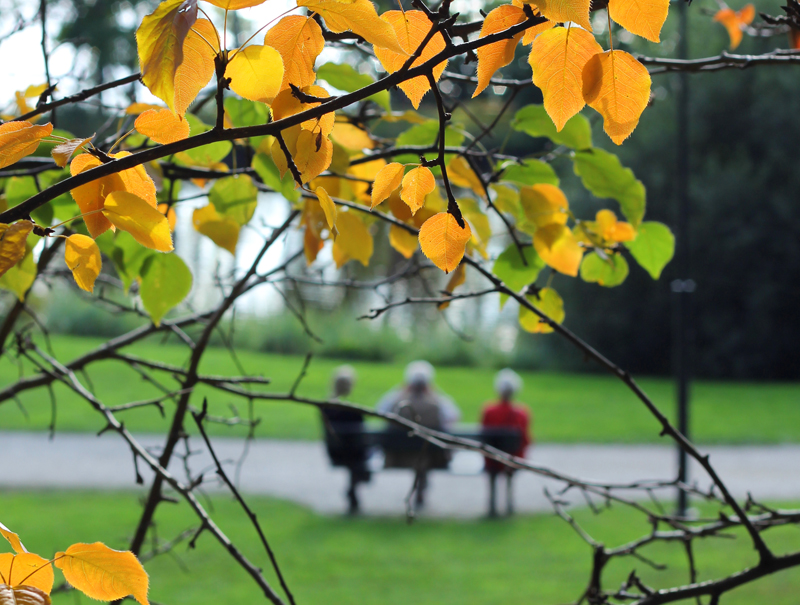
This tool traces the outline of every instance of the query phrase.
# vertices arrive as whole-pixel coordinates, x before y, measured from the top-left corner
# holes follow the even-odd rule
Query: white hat
[[[356,377],[356,373],[353,367],[348,365],[344,365],[337,368],[334,374],[333,383],[334,397],[340,397],[347,396],[352,390]]]
[[[523,385],[522,380],[518,374],[512,370],[506,368],[497,373],[494,384],[496,392],[502,396],[509,397],[519,391]]]
[[[429,362],[422,360],[417,360],[408,364],[405,371],[405,382],[410,386],[422,387],[430,385],[433,381],[435,373],[434,367]]]

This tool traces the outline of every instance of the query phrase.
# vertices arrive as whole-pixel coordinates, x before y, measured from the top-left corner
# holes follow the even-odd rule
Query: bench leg
[[[427,486],[427,472],[423,470],[417,472],[416,481],[416,491],[415,498],[416,508],[423,508],[425,501],[425,493]]]
[[[497,517],[496,495],[497,479],[497,472],[488,472],[489,484],[489,508],[488,515],[491,519]]]
[[[358,483],[355,470],[351,468],[350,471],[350,483],[347,491],[348,507],[348,514],[353,515],[358,514],[360,507],[356,490],[357,483]]]
[[[506,504],[507,506],[507,515],[511,517],[514,513],[513,498],[513,485],[512,487],[513,474],[509,472],[506,475],[506,484],[507,492],[506,496],[507,500]]]

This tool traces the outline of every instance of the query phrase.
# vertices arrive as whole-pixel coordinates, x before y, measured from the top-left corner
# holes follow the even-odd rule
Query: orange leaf
[[[453,215],[447,212],[441,212],[428,219],[422,226],[419,233],[419,240],[422,251],[436,266],[447,273],[454,270],[459,264],[464,256],[466,245],[472,235],[469,226],[465,221],[465,228],[461,228]]]
[[[28,552],[27,550],[21,542],[18,535],[5,526],[4,524],[0,523],[0,533],[10,544],[15,553],[23,553]],[[4,235],[6,231],[7,225],[0,225],[0,257],[2,259]],[[29,227],[32,229],[32,222]],[[0,269],[0,275],[3,273]],[[16,261],[21,260],[22,256],[19,257],[21,258]],[[28,228],[28,233],[31,231]],[[27,237],[27,232],[24,236]],[[31,221],[25,221],[29,223]],[[23,242],[25,241],[23,237]]]
[[[477,49],[478,64],[477,71],[478,84],[472,98],[480,94],[489,84],[492,77],[497,70],[509,64],[513,60],[516,46],[523,34],[522,32],[512,38],[495,42]],[[502,31],[523,22],[527,19],[523,9],[509,4],[499,6],[490,12],[484,20],[479,34],[480,38]]]
[[[742,30],[751,23],[755,15],[755,7],[750,3],[739,11],[734,11],[729,8],[723,8],[715,14],[714,19],[724,25],[728,32],[730,39],[730,49],[732,50],[738,47],[743,37]]]
[[[147,605],[148,576],[141,564],[133,553],[113,550],[99,542],[92,544],[74,544],[65,551],[55,554],[55,564],[63,573],[66,579],[71,585],[91,598],[104,601],[112,601],[131,595],[142,605]]]
[[[276,96],[271,106],[273,122],[303,111],[320,106],[320,102],[303,103],[295,97],[290,89],[286,89]],[[303,129],[317,132],[321,131],[323,135],[327,136],[331,134],[335,123],[335,117],[334,112],[324,114],[319,118],[307,120],[300,125]],[[304,93],[319,98],[326,98],[330,96],[327,90],[320,86],[313,85],[300,89]]]
[[[583,70],[583,93],[585,101],[604,117],[604,130],[615,143],[619,145],[631,134],[637,125],[640,117],[649,102],[651,79],[647,69],[631,55],[623,51],[615,50],[597,54],[590,58]]]
[[[574,22],[587,30],[592,31],[589,16],[591,0],[530,0],[539,10],[542,16],[550,21],[558,23]]]
[[[0,573],[10,587],[22,586],[33,586],[46,594],[50,594],[54,580],[54,573],[50,562],[36,554],[26,552],[14,555],[9,553],[0,554]]]
[[[320,186],[314,190],[325,216],[327,224],[329,230],[333,231],[335,227],[337,219],[337,210],[335,204],[324,188]]]
[[[396,225],[391,225],[390,229],[389,238],[390,245],[404,257],[407,259],[413,255],[419,245],[418,236],[403,228]]]
[[[223,9],[230,10],[236,10],[256,6],[264,3],[267,0],[206,0],[211,4]]]
[[[52,149],[51,154],[57,165],[62,168],[66,166],[70,159],[77,151],[81,149],[87,144],[92,141],[95,135],[92,135],[91,137],[83,139],[72,139],[64,142],[56,146]]]
[[[536,230],[533,240],[535,250],[546,264],[560,272],[573,277],[577,276],[579,267],[583,254],[583,250],[568,227],[557,223],[552,223]]]
[[[445,287],[444,292],[451,294],[454,292],[457,287],[464,284],[466,280],[466,266],[464,263],[460,263],[456,269],[452,274]],[[436,308],[441,311],[444,310],[450,306],[450,301],[441,303]]]
[[[141,114],[136,120],[134,125],[137,131],[153,140],[157,143],[163,144],[167,144],[188,138],[190,133],[190,129],[188,121],[182,117],[176,115],[168,109],[160,109],[158,110],[149,110]]]
[[[338,233],[334,241],[333,252],[333,257],[338,268],[351,259],[360,261],[363,266],[368,266],[374,250],[374,244],[372,236],[356,211],[339,212],[336,226]]]
[[[67,266],[72,272],[75,280],[79,287],[88,292],[93,292],[94,283],[102,268],[102,261],[99,247],[92,238],[81,234],[73,234],[67,238],[65,246],[65,261]]]
[[[23,259],[26,253],[26,244],[27,238],[35,225],[29,220],[22,220],[10,225],[0,223],[0,276],[4,275],[10,268],[16,265]],[[9,541],[16,552],[25,552],[24,548],[19,541],[18,537],[3,526],[0,526],[0,532]]]
[[[381,19],[390,25],[394,32],[404,53],[399,53],[385,48],[375,47],[374,51],[381,64],[388,73],[393,73],[399,70],[419,46],[432,27],[430,19],[421,11],[411,10],[404,13],[400,11],[388,11],[382,15]],[[420,101],[429,89],[430,85],[426,76],[418,76],[399,84],[400,89],[407,95],[415,109],[419,108]],[[413,62],[412,67],[419,65],[434,57],[445,48],[445,42],[441,33],[436,33],[427,44],[419,57]],[[448,62],[444,61],[433,68],[434,79],[438,81]]]
[[[163,252],[173,251],[172,239],[167,218],[145,200],[127,191],[113,191],[105,198],[103,213],[114,226],[129,233],[143,246]]]
[[[53,129],[53,125],[49,123],[38,127],[26,121],[18,121],[10,122],[0,125],[0,168],[4,168],[35,152],[38,148],[41,139],[50,135]]]
[[[248,100],[271,104],[280,91],[284,75],[283,59],[278,51],[270,46],[250,45],[236,53],[226,67],[225,76],[231,79],[230,87],[235,93]]]
[[[426,196],[434,191],[436,187],[435,177],[429,168],[422,166],[410,170],[403,178],[402,182],[401,199],[408,205],[413,215],[424,205]]]
[[[404,169],[404,165],[396,162],[393,162],[383,167],[375,177],[371,197],[371,209],[373,209],[385,200],[400,186],[403,179]]]
[[[280,53],[283,60],[284,70],[283,79],[280,90],[288,89],[290,83],[300,88],[304,88],[313,84],[316,78],[314,67],[317,56],[321,53],[324,47],[324,40],[321,29],[313,18],[296,15],[291,15],[283,18],[272,28],[267,32],[263,43],[274,48]]]
[[[94,239],[110,228],[112,224],[101,212],[105,198],[110,192],[125,190],[125,185],[120,174],[112,174],[73,189],[71,194],[82,214],[86,215],[83,219],[90,234]],[[74,158],[69,166],[72,177],[76,175],[101,165],[100,160],[89,154],[82,154]]]
[[[308,9],[321,15],[329,29],[337,34],[348,30],[352,31],[377,47],[388,49],[402,54],[405,50],[399,43],[395,32],[392,27],[377,15],[374,5],[368,0],[355,0],[351,2],[340,2],[336,0],[298,0],[297,5]]]
[[[533,72],[533,83],[542,90],[545,109],[556,126],[557,131],[561,131],[568,120],[580,111],[585,105],[583,90],[583,69],[591,57],[603,50],[591,33],[576,27],[559,27],[545,32],[538,36],[532,44],[529,59]]]
[[[206,19],[198,19],[186,37],[183,44],[183,60],[175,73],[173,84],[174,90],[174,111],[179,115],[183,116],[200,91],[211,79],[215,72],[215,65],[214,60],[218,45],[217,34],[212,23]]]
[[[541,33],[555,27],[557,24],[551,21],[548,21],[532,27],[526,30],[525,31],[522,38],[522,45],[530,45]]]
[[[551,184],[537,184],[532,186],[528,186],[520,188],[520,203],[527,219],[539,228],[551,224],[566,225],[567,219],[568,201],[561,189]]]
[[[315,134],[309,130],[301,130],[296,141],[296,151],[292,153],[295,164],[301,174],[302,182],[306,183],[315,178],[329,167],[332,160],[333,146],[330,140],[320,132]]]
[[[670,0],[609,0],[608,9],[611,19],[632,33],[643,37],[652,42],[660,43],[660,32],[667,17]]]

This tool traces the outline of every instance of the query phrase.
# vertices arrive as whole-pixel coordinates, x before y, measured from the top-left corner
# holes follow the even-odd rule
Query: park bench
[[[360,509],[355,487],[358,482],[362,481],[365,473],[365,463],[357,456],[348,456],[347,452],[381,451],[387,464],[377,469],[371,464],[369,471],[374,472],[389,468],[405,468],[414,471],[423,478],[428,471],[437,470],[447,471],[450,467],[451,456],[449,451],[438,447],[417,436],[410,435],[407,431],[394,428],[375,428],[359,424],[355,424],[350,427],[337,427],[336,431],[325,430],[326,445],[335,448],[340,455],[331,457],[331,466],[347,468],[350,475],[350,483],[347,493],[351,513]],[[449,432],[452,436],[473,440],[506,452],[516,452],[521,444],[522,436],[518,430],[511,428],[486,428],[465,426]],[[493,511],[495,494],[492,489],[489,507]]]

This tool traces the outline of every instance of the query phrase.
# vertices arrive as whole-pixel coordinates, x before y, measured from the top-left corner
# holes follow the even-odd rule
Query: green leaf
[[[519,164],[510,161],[504,168],[501,177],[501,181],[509,181],[521,185],[526,185],[530,186],[542,183],[559,186],[560,180],[551,166],[544,162],[537,160],[527,160]]]
[[[229,155],[232,149],[232,143],[229,141],[220,141],[182,152],[194,162],[201,165],[207,165],[219,162]],[[203,122],[193,114],[187,113],[185,117],[189,123],[191,134],[194,136],[206,132],[212,128]]]
[[[104,233],[95,240],[102,252],[111,260],[124,287],[126,294],[135,280],[141,276],[141,270],[144,263],[148,258],[158,253],[137,243],[130,234],[119,230],[116,234],[109,230]]]
[[[182,259],[174,253],[168,254],[154,254],[147,259],[142,267],[142,280],[140,288],[140,295],[145,308],[156,326],[160,325],[161,320],[167,312],[183,301],[190,292],[192,285],[192,274]]]
[[[300,192],[295,189],[295,183],[290,171],[287,171],[282,180],[278,170],[270,156],[264,153],[257,153],[252,162],[252,167],[261,179],[263,183],[275,191],[280,193],[288,200],[292,202],[297,202],[300,197]]]
[[[36,194],[38,190],[36,183],[33,177],[25,176],[27,177],[12,177],[7,180],[5,188],[5,193],[7,204],[9,208],[14,207]],[[33,218],[41,225],[48,226],[52,223],[53,217],[53,207],[48,203],[36,209],[31,213]]]
[[[638,263],[650,274],[653,279],[658,279],[663,269],[673,256],[675,247],[675,238],[667,226],[658,222],[644,222],[639,227],[636,239],[624,244]]]
[[[510,244],[497,258],[491,271],[511,290],[518,292],[530,284],[535,282],[540,272],[545,267],[544,263],[532,246],[523,247],[522,251],[527,262],[527,267],[522,261],[520,251],[515,244]],[[502,309],[509,296],[501,293],[500,303]]]
[[[366,74],[362,74],[358,72],[349,64],[344,64],[324,63],[317,71],[317,77],[328,82],[332,86],[340,90],[351,93],[375,82],[374,78]],[[391,112],[390,99],[389,90],[385,90],[367,97],[383,108],[388,112]]]
[[[488,187],[495,195],[493,203],[498,210],[512,215],[517,222],[521,221],[524,217],[521,205],[520,196],[518,192],[512,188],[501,184],[493,184]]]
[[[564,322],[565,314],[562,297],[552,288],[546,287],[541,290],[537,296],[530,295],[525,296],[532,305],[558,324]],[[553,328],[541,321],[538,315],[537,315],[525,307],[520,306],[519,313],[519,321],[522,328],[529,332],[536,333],[548,333],[553,332]]]
[[[26,251],[25,255],[21,261],[7,270],[0,278],[0,288],[8,290],[16,294],[20,301],[24,301],[25,295],[34,282],[37,274],[37,266],[33,259],[32,248],[26,244]]]
[[[622,284],[628,276],[629,270],[628,264],[624,257],[620,254],[611,254],[605,259],[595,252],[591,252],[585,256],[580,268],[580,274],[582,279],[587,282],[594,283],[607,287],[613,287]]]
[[[234,175],[236,176],[225,177],[217,181],[209,192],[209,200],[220,214],[232,219],[241,226],[247,224],[253,216],[257,203],[257,195],[258,191],[250,176],[246,175]]]
[[[405,146],[432,146],[437,139],[439,131],[439,124],[437,120],[429,120],[423,123],[414,125],[399,135],[396,141],[396,146],[400,147]],[[445,133],[445,142],[447,146],[457,147],[462,145],[465,135],[450,128],[446,128]]]
[[[596,196],[602,198],[612,198],[619,202],[622,212],[628,220],[634,227],[638,227],[644,217],[646,201],[646,193],[644,185],[638,180],[630,169],[622,166],[617,156],[601,149],[595,148],[590,150],[575,152],[574,157],[574,171],[582,180],[584,186]]]
[[[551,119],[547,114],[543,105],[529,105],[520,109],[516,114],[512,122],[512,126],[515,130],[523,132],[533,137],[547,137],[556,144],[565,146],[578,150],[592,148],[592,136],[590,123],[587,118],[580,114],[576,114],[565,124],[563,129],[559,132]]]
[[[268,120],[268,113],[265,104],[255,102],[250,100],[233,97],[229,97],[224,100],[224,107],[228,114],[233,125],[237,127],[242,127],[266,124]]]

